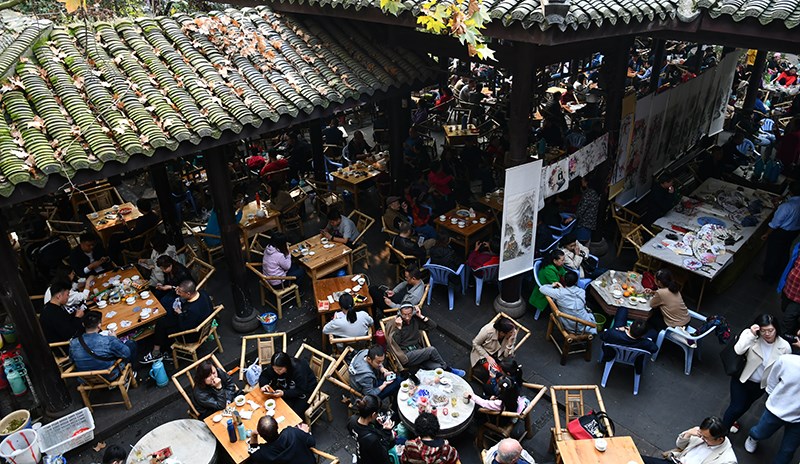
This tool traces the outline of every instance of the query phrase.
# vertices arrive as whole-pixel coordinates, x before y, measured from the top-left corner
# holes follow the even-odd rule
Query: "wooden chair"
[[[515,426],[512,420],[523,421],[525,425],[526,434],[518,441],[522,441],[533,437],[533,433],[530,415],[533,409],[547,391],[547,387],[543,385],[522,382],[522,386],[536,393],[527,406],[522,412],[518,413],[515,411],[496,411],[483,408],[479,408],[478,412],[487,415],[487,421],[482,424],[476,438],[476,442],[480,448],[488,448],[486,441],[487,436],[491,436],[493,444],[505,438],[517,438],[512,436],[512,432]]]
[[[369,252],[366,243],[363,242],[363,238],[368,229],[375,223],[374,219],[357,210],[354,210],[347,216],[356,223],[356,227],[360,234],[353,240],[354,248],[351,253],[351,259],[354,264],[359,261],[363,261],[366,269],[369,269]]]
[[[294,298],[298,307],[301,305],[301,300],[298,286],[292,282],[297,278],[293,276],[265,276],[261,271],[261,262],[256,263],[246,263],[246,267],[258,277],[261,302],[262,305],[268,305],[274,309],[277,313],[279,318],[282,318],[283,306],[290,303]],[[282,288],[275,287],[268,282],[271,280],[278,280],[290,283]],[[273,303],[267,296],[268,292],[273,295],[275,302]]]
[[[591,410],[600,411],[606,411],[600,390],[597,385],[584,385],[562,386],[550,386],[550,394],[554,419],[554,426],[551,430],[551,436],[550,451],[555,454],[557,464],[563,463],[558,452],[557,443],[559,442],[573,439],[567,429],[567,424],[571,421],[586,414]],[[559,392],[563,392],[564,416],[559,412]],[[595,401],[587,404],[584,397],[585,392],[589,394],[594,393]],[[603,419],[611,437],[613,433],[610,423],[607,418]]]
[[[643,225],[639,225],[632,230],[625,236],[625,240],[631,244],[636,252],[637,256],[637,262],[633,265],[633,270],[639,272],[643,272],[652,270],[656,264],[655,259],[648,255],[641,252],[641,250],[645,243],[654,237],[655,235]]]
[[[300,216],[299,211],[300,208],[304,207],[305,195],[304,193],[301,200],[296,200],[295,205],[286,211],[281,213],[280,220],[282,230],[286,235],[291,234],[301,239],[305,237],[304,233],[303,222]]]
[[[391,316],[385,318],[380,321],[381,328],[385,335],[387,345],[386,354],[386,358],[392,366],[395,372],[399,372],[405,370],[409,367],[414,367],[407,365],[408,359],[405,353],[394,341],[392,337],[392,333],[397,330],[394,321],[396,316]],[[424,330],[420,330],[420,348],[426,348],[431,346],[428,335]]]
[[[169,335],[169,339],[175,339],[172,343],[172,352],[173,362],[176,369],[179,367],[178,359],[194,362],[198,360],[197,352],[202,345],[206,342],[209,336],[213,335],[216,346],[210,353],[215,353],[218,349],[221,354],[224,351],[218,334],[216,328],[213,324],[214,318],[224,309],[224,305],[218,305],[208,317],[195,328]],[[197,336],[195,342],[186,338],[189,336]]]
[[[147,257],[147,252],[149,251],[152,238],[158,231],[164,221],[159,221],[155,226],[139,235],[125,239],[120,242],[122,256],[124,264],[135,264],[139,259]]]
[[[310,450],[313,454],[317,456],[316,460],[318,464],[326,461],[330,461],[330,464],[340,464],[340,460],[335,456],[312,447]]]
[[[420,303],[416,305],[417,310],[421,310],[427,301],[428,294],[430,290],[430,284],[425,284],[424,289]],[[385,314],[393,313],[397,313],[399,311],[399,307],[395,308],[387,308],[383,310]]]
[[[343,206],[343,201],[340,195],[336,193],[333,189],[329,187],[327,183],[315,181],[309,178],[305,180],[315,193],[316,197],[315,205],[318,213],[327,216],[328,212],[331,208]]]
[[[62,236],[73,248],[79,245],[79,237],[86,231],[86,227],[83,222],[71,221],[64,221],[48,219],[46,223],[51,236]]]
[[[77,388],[85,406],[92,412],[94,406],[108,406],[122,404],[126,405],[126,409],[131,409],[132,407],[128,392],[129,387],[137,388],[137,383],[134,371],[129,363],[123,365],[124,360],[118,359],[112,366],[104,370],[82,371],[69,370],[61,374],[63,379],[74,379],[78,380],[78,384]],[[90,400],[90,393],[95,390],[113,390],[118,389],[122,397],[122,401],[92,404]],[[121,369],[121,371],[118,377],[113,380],[108,380],[108,376]]]
[[[201,420],[203,419],[200,415],[192,400],[192,397],[186,392],[181,383],[181,376],[185,375],[188,380],[189,386],[191,391],[195,388],[193,371],[202,363],[210,359],[216,367],[224,371],[224,367],[222,365],[213,353],[209,353],[176,373],[172,376],[172,380],[178,391],[187,403],[189,407],[188,413],[192,418]]]
[[[249,259],[257,259],[262,260],[263,258],[264,250],[270,237],[269,235],[262,233],[256,233],[252,238],[249,245],[248,251],[249,255]]]
[[[195,223],[184,221],[184,231],[188,233],[194,240],[197,249],[200,255],[203,255],[207,262],[213,265],[214,256],[219,257],[224,253],[222,242],[220,241],[218,245],[208,245],[205,240],[207,238],[221,240],[220,235],[208,234],[205,231],[206,227],[205,224]]]
[[[351,356],[354,351],[352,347],[347,346],[338,357],[333,364],[329,372],[330,375],[326,376],[326,380],[345,391],[345,396],[351,399],[363,397],[363,394],[356,390],[350,385],[349,368],[346,360],[348,356]]]
[[[368,332],[366,335],[359,337],[337,338],[332,334],[328,335],[330,345],[334,354],[337,354],[341,351],[339,347],[341,345],[348,346],[353,345],[359,349],[365,346],[370,346],[373,338],[373,330],[370,326]]]
[[[274,353],[278,351],[287,352],[287,334],[284,332],[274,332],[276,333],[250,335],[242,336],[241,345],[241,353],[239,369],[239,381],[245,381],[246,355],[248,342],[252,340],[256,341],[256,348],[257,360],[260,366],[264,366],[269,364]]]
[[[324,353],[304,343],[303,343],[295,354],[296,359],[302,359],[303,353],[309,353],[309,365],[317,380],[317,385],[308,398],[308,407],[305,412],[305,422],[311,427],[325,412],[328,422],[332,422],[332,414],[329,401],[329,395],[321,391],[325,382],[325,378],[329,376],[332,368],[336,360],[331,356]]]
[[[385,219],[382,215],[381,218],[381,223],[382,227],[381,231],[385,233],[389,236],[390,239],[398,235],[398,233],[389,229],[386,224]]]
[[[565,365],[568,354],[580,353],[584,353],[585,361],[589,361],[591,357],[591,345],[595,335],[586,331],[588,327],[596,328],[597,324],[594,322],[578,318],[560,311],[552,299],[548,296],[546,296],[551,312],[546,334],[546,338],[552,341],[561,355],[561,365]],[[567,319],[575,322],[583,326],[583,332],[578,334],[567,331],[561,322],[561,318]],[[555,327],[561,338],[561,341],[556,340],[554,329]]]
[[[51,343],[49,345],[55,361],[61,374],[74,370],[74,366],[69,355],[69,348],[70,342],[68,341]]]
[[[196,290],[202,289],[216,270],[214,267],[198,258],[195,257],[190,259],[186,266],[197,280]]]
[[[520,348],[531,335],[530,330],[512,318],[502,313],[497,313],[493,319],[489,321],[487,325],[493,325],[499,318],[504,317],[513,323],[517,329],[517,338],[511,353],[515,354],[518,353]],[[468,376],[467,378],[476,380],[480,382],[478,378],[473,376],[473,367],[470,365]]]
[[[116,189],[107,182],[101,182],[96,185],[90,187],[80,186],[72,191],[70,195],[70,202],[76,215],[79,214],[81,206],[86,205],[94,212],[109,208],[115,204],[119,205],[125,202]]]
[[[613,202],[611,205],[612,216],[616,222],[619,234],[618,238],[617,253],[618,257],[627,243],[625,237],[638,226],[637,222],[641,217],[637,214]]]
[[[396,269],[396,281],[400,281],[404,271],[407,266],[412,263],[419,264],[418,258],[414,256],[405,254],[396,249],[388,240],[384,244],[389,248],[390,254],[390,263],[394,262]]]

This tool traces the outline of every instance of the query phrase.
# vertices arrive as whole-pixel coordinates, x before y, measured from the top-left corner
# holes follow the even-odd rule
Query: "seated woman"
[[[444,266],[456,271],[457,271],[462,262],[458,255],[450,245],[450,235],[444,232],[440,232],[433,245],[428,250],[428,255],[432,264]],[[458,282],[458,277],[455,276],[455,282]]]
[[[394,423],[390,418],[383,416],[379,417],[381,401],[376,395],[366,395],[355,402],[357,414],[349,418],[347,425],[348,430],[357,442],[357,464],[390,464],[396,461],[397,456],[394,448],[395,438],[392,430]],[[390,458],[390,453],[394,455],[395,461]]]
[[[262,263],[262,271],[265,276],[293,276],[297,278],[295,282],[300,286],[301,280],[305,278],[305,273],[298,264],[292,262],[291,254],[288,249],[289,245],[286,236],[281,233],[274,233],[269,240],[265,248]],[[292,281],[276,280],[269,280],[268,283],[274,287],[279,287],[290,284]]]
[[[437,416],[427,412],[424,412],[419,414],[414,423],[414,429],[418,436],[416,438],[406,441],[404,450],[400,457],[400,462],[404,464],[455,464],[459,462],[459,456],[457,450],[445,439],[437,437],[440,430],[440,426]]]
[[[495,237],[491,242],[481,241],[476,242],[473,250],[468,257],[466,263],[477,277],[483,277],[474,271],[482,267],[499,264],[500,261],[498,251],[500,248],[499,240]]]
[[[523,412],[528,405],[530,400],[524,396],[520,395],[520,385],[508,377],[502,377],[497,381],[498,389],[498,393],[487,399],[468,393],[464,393],[465,398],[473,400],[479,407],[493,411],[511,411],[517,413]],[[518,439],[525,433],[524,425],[524,421],[517,421],[512,433],[512,437]]]
[[[576,271],[579,276],[579,287],[586,288],[591,281],[607,271],[599,267],[599,261],[591,256],[589,249],[578,240],[576,233],[569,233],[560,241],[560,247],[564,251],[565,257],[564,267]]]
[[[206,417],[215,412],[226,408],[234,399],[239,394],[239,390],[232,378],[223,370],[215,366],[211,361],[207,360],[200,364],[195,372],[193,397],[194,395],[194,404],[201,417]]]
[[[650,329],[657,332],[668,327],[682,327],[689,324],[691,317],[680,293],[680,285],[674,279],[670,270],[666,269],[661,269],[655,273],[655,279],[658,289],[654,291],[645,288],[645,293],[652,293],[652,297],[649,302],[651,308],[655,310],[651,314],[648,320],[648,325]]]
[[[342,310],[335,313],[333,319],[323,327],[323,334],[330,335],[340,338],[362,337],[369,333],[369,328],[373,326],[374,322],[373,318],[365,311],[357,311],[354,306],[354,299],[349,293],[343,293],[338,300]]]
[[[160,256],[156,260],[156,264],[163,276],[162,283],[156,284],[153,293],[160,301],[167,297],[174,299],[175,294],[174,289],[186,279],[195,281],[188,268],[169,255],[165,254]]]
[[[549,253],[547,257],[542,260],[541,266],[537,275],[539,282],[543,285],[551,284],[555,282],[560,282],[563,278],[567,271],[564,267],[564,252],[559,249],[554,249]],[[533,291],[529,299],[530,304],[537,310],[544,310],[547,306],[547,300],[537,286]]]
[[[152,250],[149,259],[139,259],[137,266],[145,276],[149,274],[151,287],[164,283],[164,275],[161,269],[156,263],[158,258],[163,255],[167,255],[177,262],[182,263],[183,257],[178,255],[175,245],[169,244],[166,235],[159,232],[153,235],[151,242]]]
[[[499,370],[498,364],[501,360],[513,356],[517,333],[517,327],[512,321],[505,317],[500,317],[495,322],[484,325],[472,341],[472,349],[470,355],[470,362],[473,367],[473,375],[478,378],[484,383],[488,380],[490,369]]]
[[[302,361],[294,358],[281,351],[277,351],[272,357],[269,365],[262,370],[258,384],[262,391],[270,398],[282,398],[302,418],[308,406],[308,397],[316,386],[317,380],[309,365]]]
[[[353,137],[346,146],[350,162],[353,162],[367,158],[370,154],[373,148],[366,141],[363,132],[359,130],[353,131]]]

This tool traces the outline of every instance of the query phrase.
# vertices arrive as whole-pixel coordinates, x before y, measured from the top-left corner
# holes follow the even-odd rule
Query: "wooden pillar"
[[[409,129],[411,125],[410,104],[410,94],[406,92],[398,96],[392,97],[386,100],[386,106],[390,140],[389,147],[390,159],[389,163],[390,175],[392,179],[392,193],[397,194],[401,193],[402,186],[400,182],[403,176],[403,143],[408,136]]]
[[[221,241],[223,246],[233,299],[235,312],[233,319],[233,328],[239,332],[250,332],[259,326],[254,309],[251,305],[246,284],[247,274],[242,250],[240,229],[235,219],[235,208],[231,182],[227,162],[235,153],[236,147],[232,144],[227,144],[213,151],[205,152],[203,157],[215,210],[221,231]]]
[[[184,245],[183,237],[181,231],[181,226],[178,222],[176,211],[175,203],[173,199],[166,167],[166,163],[158,163],[149,167],[149,173],[159,202],[161,215],[169,242],[179,248]]]
[[[528,43],[515,43],[516,55],[511,69],[512,75],[512,82],[509,113],[509,142],[510,148],[504,161],[506,168],[522,164],[529,160],[527,151],[530,129],[530,122],[531,105],[534,75],[533,46]],[[521,297],[521,275],[503,280],[500,293],[494,302],[494,308],[499,313],[504,313],[511,317],[518,318],[524,316],[526,309],[526,303]]]
[[[5,216],[0,210],[0,303],[7,311],[14,323],[17,335],[24,351],[25,360],[30,370],[30,379],[46,413],[52,417],[57,417],[71,405],[71,398],[42,330],[17,266],[18,260],[15,252],[8,238],[9,230]]]
[[[648,93],[653,93],[657,92],[665,53],[665,39],[654,39],[653,50],[653,62],[651,70]]]
[[[609,153],[616,153],[617,133],[620,127],[622,108],[622,101],[625,95],[625,86],[627,75],[629,52],[631,46],[633,42],[633,38],[622,38],[618,44],[606,54],[605,60],[603,66],[605,73],[606,98],[605,101],[606,108],[604,125],[606,130],[610,133],[610,146],[613,142],[613,147],[609,146]]]
[[[748,84],[747,91],[742,108],[742,112],[745,117],[752,115],[757,95],[762,83],[762,77],[766,68],[767,54],[767,50],[758,50]]]
[[[326,182],[325,169],[325,165],[323,149],[322,124],[321,118],[310,122],[309,130],[310,136],[310,140],[312,151],[312,157],[314,168],[314,177],[315,181],[322,182]]]

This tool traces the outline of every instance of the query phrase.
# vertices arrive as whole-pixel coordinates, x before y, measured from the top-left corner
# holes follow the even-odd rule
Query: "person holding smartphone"
[[[269,366],[265,367],[260,375],[258,385],[268,398],[282,398],[302,418],[308,406],[307,402],[310,394],[316,386],[317,379],[307,363],[294,358],[282,351],[277,351],[273,355]]]
[[[715,416],[711,416],[704,419],[699,426],[693,427],[679,434],[676,440],[676,447],[683,450],[678,453],[671,453],[665,458],[642,456],[643,464],[689,464],[693,463],[706,464],[737,464],[737,459],[732,447],[731,441],[726,437],[727,431],[724,427],[721,419]]]

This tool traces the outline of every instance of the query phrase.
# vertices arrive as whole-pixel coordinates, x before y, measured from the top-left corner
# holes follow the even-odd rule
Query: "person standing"
[[[781,270],[785,268],[789,259],[789,251],[792,243],[800,232],[800,181],[794,181],[789,187],[790,196],[777,208],[767,230],[762,236],[762,240],[767,241],[767,247],[763,270],[762,279],[768,282],[774,282],[778,280]]]
[[[780,337],[779,326],[773,315],[761,314],[755,319],[753,324],[742,332],[734,347],[736,354],[745,356],[746,362],[740,376],[731,376],[730,391],[731,401],[723,416],[723,426],[730,429],[730,433],[737,433],[740,427],[737,421],[763,394],[769,374],[776,360],[782,355],[791,353],[791,348],[788,342]]]
[[[797,332],[800,327],[800,242],[794,248],[788,264],[784,270],[777,287],[777,291],[781,296],[781,309],[783,313],[783,318],[782,323],[783,333],[791,340]]]
[[[800,395],[800,356],[792,354],[784,354],[773,365],[767,380],[766,390],[769,396],[766,402],[766,408],[759,421],[750,431],[744,445],[747,452],[752,453],[756,451],[759,441],[771,437],[780,427],[785,428],[780,447],[774,459],[772,464],[789,464],[792,460],[794,454],[800,443],[800,408],[797,408],[797,399]]]

